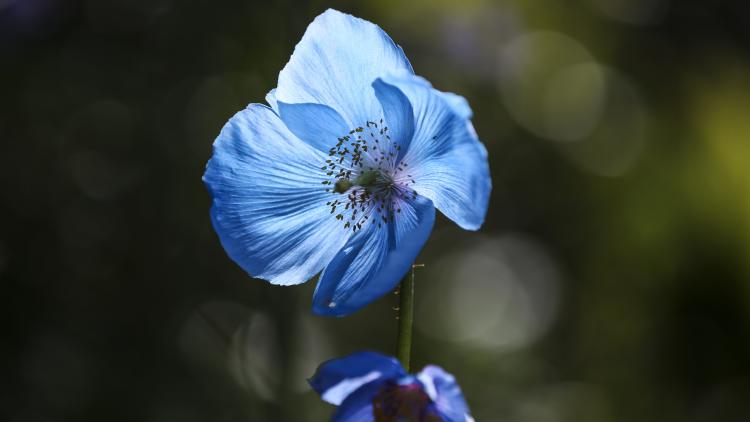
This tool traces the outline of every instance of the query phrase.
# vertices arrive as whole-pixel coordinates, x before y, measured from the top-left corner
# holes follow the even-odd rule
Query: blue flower
[[[423,421],[468,422],[473,420],[469,414],[468,406],[454,377],[437,366],[429,365],[415,375],[407,374],[395,358],[372,352],[358,352],[342,358],[333,359],[322,364],[309,382],[312,387],[326,402],[339,406],[333,417],[333,421],[341,422],[392,421]]]
[[[393,289],[407,272],[432,231],[436,208],[464,229],[477,230],[484,220],[491,188],[486,151],[470,124],[471,110],[463,97],[435,90],[427,81],[415,75],[402,50],[377,25],[330,9],[311,23],[279,77],[278,86],[266,96],[270,107],[254,103],[230,118],[217,138],[203,179],[212,197],[211,218],[221,242],[230,257],[249,274],[278,285],[299,285],[321,272],[313,301],[313,312],[324,315],[345,315],[355,311]]]

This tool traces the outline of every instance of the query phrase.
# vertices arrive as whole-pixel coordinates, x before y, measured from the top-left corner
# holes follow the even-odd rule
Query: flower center
[[[401,157],[401,146],[391,139],[388,129],[380,118],[379,122],[367,121],[366,126],[352,129],[348,134],[338,138],[337,142],[329,151],[328,158],[322,168],[328,177],[322,183],[327,191],[334,195],[334,199],[325,204],[330,207],[330,213],[343,222],[344,227],[353,231],[361,230],[368,221],[379,226],[393,220],[395,215],[401,212],[405,200],[416,198],[417,193],[410,186],[415,182],[407,172],[408,165]]]
[[[423,390],[420,385],[415,383],[402,385],[393,383],[388,383],[382,387],[374,397],[372,401],[373,407],[373,416],[376,422],[411,421],[416,421],[433,422],[442,420],[434,411],[432,407],[430,398]]]

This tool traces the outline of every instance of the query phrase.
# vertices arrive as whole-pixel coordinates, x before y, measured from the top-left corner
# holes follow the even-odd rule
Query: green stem
[[[409,372],[410,362],[414,306],[415,266],[412,266],[411,273],[406,276],[401,282],[399,290],[399,307],[397,347],[397,356],[405,370]]]

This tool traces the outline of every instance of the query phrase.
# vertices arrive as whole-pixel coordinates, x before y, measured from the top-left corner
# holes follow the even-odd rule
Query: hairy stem
[[[406,371],[410,371],[410,361],[412,338],[412,334],[414,307],[415,269],[416,265],[413,265],[410,273],[402,280],[399,290],[399,306],[397,348],[397,356]]]

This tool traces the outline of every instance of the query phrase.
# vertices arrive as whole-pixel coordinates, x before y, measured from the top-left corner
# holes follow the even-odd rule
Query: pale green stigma
[[[344,193],[348,190],[353,186],[369,187],[375,184],[380,174],[380,172],[376,170],[368,170],[361,173],[354,181],[350,181],[349,179],[343,178],[337,180],[334,187],[334,192],[339,193]]]
[[[337,180],[334,186],[334,192],[337,193],[344,193],[351,188],[355,184],[350,181],[350,180],[343,178]]]
[[[371,186],[375,183],[377,179],[380,174],[380,172],[376,170],[368,170],[361,173],[355,181],[354,184],[365,187]]]

